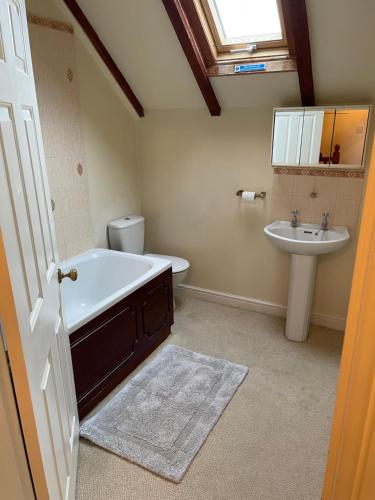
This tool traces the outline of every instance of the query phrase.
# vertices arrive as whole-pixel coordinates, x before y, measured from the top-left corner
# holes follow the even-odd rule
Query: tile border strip
[[[72,25],[64,22],[55,20],[45,17],[36,15],[31,13],[27,13],[27,17],[28,23],[35,24],[39,26],[45,27],[73,34],[74,30]]]
[[[365,173],[364,170],[351,170],[329,169],[301,168],[294,168],[278,167],[273,168],[274,174],[289,175],[294,175],[317,176],[337,177],[354,178],[364,178]]]

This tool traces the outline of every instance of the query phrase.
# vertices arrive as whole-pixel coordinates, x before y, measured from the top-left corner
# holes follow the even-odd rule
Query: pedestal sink
[[[265,235],[276,247],[291,254],[291,265],[290,269],[288,303],[286,330],[285,334],[288,339],[295,341],[305,341],[308,335],[316,273],[317,257],[321,254],[325,254],[335,252],[346,245],[350,237],[347,228],[335,226],[323,231],[318,224],[299,224],[297,228],[291,227],[290,222],[284,221],[276,221],[264,228]]]

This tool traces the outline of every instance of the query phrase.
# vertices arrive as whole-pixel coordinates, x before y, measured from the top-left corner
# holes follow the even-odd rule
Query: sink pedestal
[[[291,253],[291,261],[289,283],[288,306],[287,313],[286,332],[286,336],[289,340],[302,342],[305,341],[308,335],[311,313],[314,290],[317,260],[317,256],[301,255]]]
[[[347,228],[335,226],[323,231],[319,224],[300,223],[297,227],[292,227],[289,221],[275,221],[264,228],[265,235],[272,243],[276,247],[291,254],[291,258],[288,305],[286,329],[286,337],[291,340],[301,342],[307,339],[310,320],[318,255],[332,253],[344,247],[350,238]]]

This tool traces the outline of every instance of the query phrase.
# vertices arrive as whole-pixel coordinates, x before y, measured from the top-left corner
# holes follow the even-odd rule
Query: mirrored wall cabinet
[[[273,116],[272,166],[335,168],[346,169],[362,169],[365,149],[370,111],[370,106],[335,106],[333,107],[283,108],[275,109]]]

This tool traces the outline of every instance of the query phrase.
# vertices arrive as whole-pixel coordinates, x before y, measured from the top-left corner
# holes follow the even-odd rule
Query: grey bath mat
[[[167,345],[157,357],[138,374],[103,408],[94,416],[82,424],[80,432],[81,436],[104,448],[140,465],[173,482],[180,482],[184,474],[228,403],[248,372],[248,368],[227,361],[206,356],[172,345]]]

